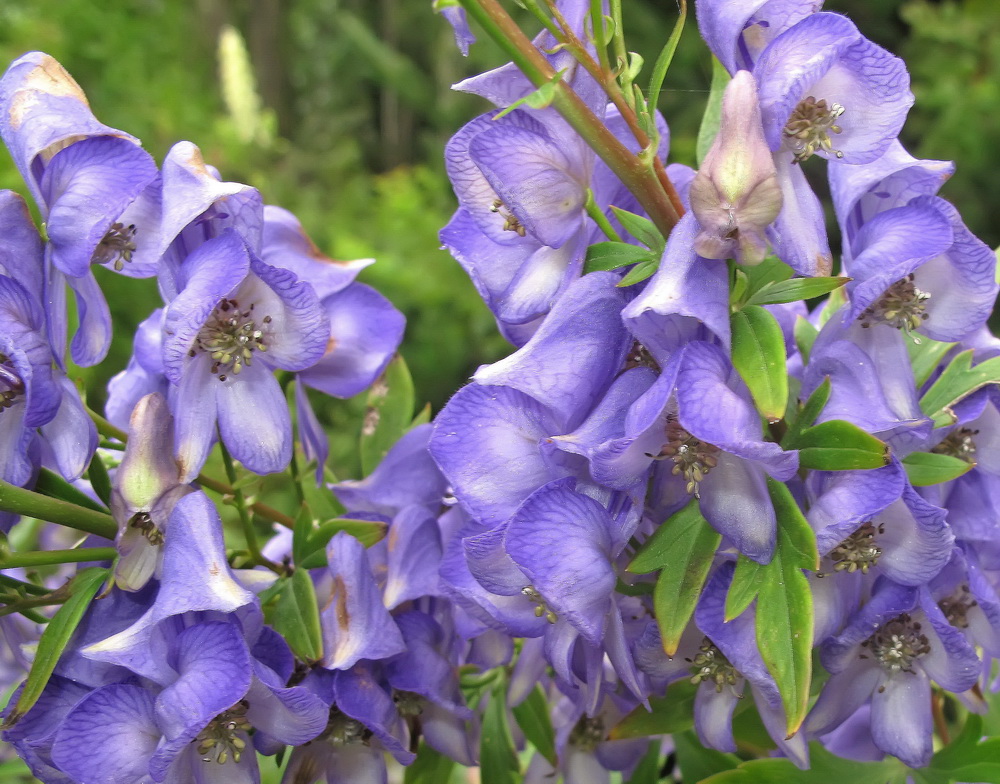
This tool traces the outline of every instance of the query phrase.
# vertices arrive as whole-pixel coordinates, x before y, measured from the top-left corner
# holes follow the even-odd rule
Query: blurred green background
[[[456,206],[440,160],[444,143],[464,121],[488,108],[480,99],[450,91],[451,83],[504,61],[498,50],[487,42],[476,44],[467,60],[454,47],[450,28],[431,12],[431,0],[108,0],[1,0],[0,5],[0,61],[8,62],[29,49],[43,49],[58,59],[83,86],[100,120],[138,135],[158,161],[178,139],[193,140],[227,179],[253,184],[272,202],[294,211],[318,245],[334,258],[377,257],[360,279],[384,291],[406,314],[410,325],[403,349],[421,398],[438,408],[478,365],[501,356],[508,349],[464,273],[438,246],[437,232]],[[910,67],[917,101],[903,134],[903,142],[916,156],[956,160],[959,171],[942,193],[959,207],[971,229],[993,247],[1000,244],[1000,123],[993,118],[1000,107],[1000,5],[994,0],[828,0],[826,9],[849,14],[868,37],[904,57]],[[681,42],[660,103],[673,131],[672,160],[693,165],[696,134],[707,92],[711,64],[691,18]],[[92,403],[99,406],[107,378],[126,364],[134,326],[160,303],[151,281],[134,281],[102,274],[116,324],[116,340],[108,363],[83,374]],[[660,0],[631,0],[625,5],[629,45],[651,62],[674,24],[674,4]],[[323,416],[345,435],[334,443],[334,466],[356,476],[353,452],[362,402],[323,403]],[[0,153],[0,187],[26,192],[7,154]],[[20,780],[12,768],[0,764],[0,782]]]

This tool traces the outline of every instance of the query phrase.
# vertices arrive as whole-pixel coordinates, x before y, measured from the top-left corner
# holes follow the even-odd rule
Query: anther
[[[502,200],[496,199],[489,210],[494,213],[498,213],[504,220],[503,231],[512,231],[516,233],[521,237],[526,236],[526,230],[520,222],[506,206]]]
[[[119,272],[124,268],[124,264],[132,262],[132,256],[137,248],[134,239],[137,230],[133,223],[127,226],[117,221],[111,227],[98,244],[92,257],[92,263],[101,264],[113,263],[114,269]]]
[[[832,153],[836,158],[843,158],[843,152],[833,149],[830,134],[840,134],[843,129],[835,123],[845,110],[843,106],[835,103],[829,107],[825,99],[816,100],[815,96],[810,96],[799,102],[789,118],[783,130],[784,135],[789,141],[789,145],[794,154],[793,163],[801,163],[820,150]]]
[[[859,317],[862,327],[867,328],[876,323],[883,323],[901,330],[908,334],[919,327],[929,317],[926,309],[930,294],[919,289],[914,285],[914,275],[912,274],[892,284],[879,299],[867,308]],[[914,338],[916,343],[920,339]]]

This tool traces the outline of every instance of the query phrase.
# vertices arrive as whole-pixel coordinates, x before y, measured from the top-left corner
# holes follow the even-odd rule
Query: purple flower
[[[212,443],[217,422],[221,438],[234,457],[255,473],[269,473],[284,469],[291,457],[291,424],[285,398],[271,369],[300,370],[310,366],[321,356],[328,338],[321,309],[312,288],[287,271],[271,267],[256,259],[239,236],[230,230],[200,246],[186,261],[187,284],[167,307],[164,318],[164,368],[168,379],[177,386],[170,399],[177,426],[177,456],[181,469],[181,481],[190,481],[198,474]]]
[[[975,683],[980,671],[979,659],[960,631],[950,625],[927,591],[881,582],[868,602],[841,633],[823,645],[822,663],[833,674],[807,718],[805,727],[810,733],[822,735],[835,729],[867,701],[871,701],[871,732],[874,743],[882,751],[896,756],[912,768],[928,765],[932,751],[932,730],[930,684],[932,680],[948,691],[963,692]]]

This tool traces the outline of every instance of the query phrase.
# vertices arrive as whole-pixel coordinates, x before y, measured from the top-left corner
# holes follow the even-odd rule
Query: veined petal
[[[932,752],[932,742],[931,691],[928,679],[922,670],[918,669],[911,673],[901,672],[891,676],[883,676],[881,683],[872,698],[871,727],[874,744],[883,751],[894,755],[911,767],[923,767],[929,763]]]
[[[728,349],[730,343],[728,274],[723,263],[702,259],[693,252],[693,243],[700,226],[693,214],[686,214],[671,231],[661,263],[653,277],[642,292],[622,310],[622,318],[629,329],[664,368],[675,353],[691,340],[714,340]]]
[[[156,165],[151,156],[130,140],[107,136],[98,136],[76,142],[55,155],[47,167],[41,181],[41,188],[45,199],[46,231],[51,245],[53,263],[70,277],[81,277],[89,271],[92,263],[113,263],[121,260],[113,255],[105,259],[98,246],[126,209],[158,175]],[[154,230],[155,226],[138,226],[136,232]]]
[[[492,525],[504,521],[530,493],[547,482],[565,474],[545,460],[539,448],[541,440],[559,431],[559,425],[542,404],[515,389],[471,384],[457,392],[437,417],[429,446],[431,453],[452,485],[459,500],[482,523]]]
[[[598,272],[587,275],[573,283],[559,299],[539,329],[524,347],[503,360],[480,368],[473,378],[478,384],[510,387],[531,396],[550,409],[564,428],[573,428],[584,418],[621,369],[630,339],[621,321],[621,313],[626,294],[614,285],[619,277],[613,273]]]
[[[261,474],[274,473],[284,469],[291,459],[292,443],[291,420],[285,396],[270,370],[260,364],[247,368],[239,375],[234,375],[221,382],[211,377],[208,383],[214,385],[220,438],[235,458],[253,473]]]
[[[405,325],[405,317],[384,297],[373,289],[362,284],[351,284],[344,289],[327,297],[320,304],[329,323],[330,336],[324,348],[324,353],[315,364],[301,371],[298,377],[307,385],[336,397],[347,398],[359,393],[371,385],[386,367],[400,343]]]
[[[540,490],[527,499],[510,520],[505,537],[506,551],[529,579],[529,584],[558,616],[564,616],[592,643],[599,644],[602,638],[616,578],[610,562],[610,540],[611,517],[607,510],[595,501],[565,486],[565,482],[556,482]]]
[[[112,684],[96,690],[79,703],[61,724],[52,749],[52,759],[59,768],[78,781],[98,781],[110,784],[132,784],[147,777],[149,760],[161,737],[154,717],[153,694],[140,686],[127,684]]]
[[[327,549],[330,573],[332,577],[332,595],[322,604],[321,617],[324,642],[324,667],[336,670],[347,670],[361,659],[382,659],[405,651],[405,644],[397,626],[384,606],[363,545],[356,539],[345,532],[339,532],[331,539]]]

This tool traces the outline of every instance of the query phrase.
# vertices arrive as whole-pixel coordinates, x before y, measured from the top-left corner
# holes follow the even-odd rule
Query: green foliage
[[[927,486],[950,481],[963,475],[975,467],[975,464],[949,455],[923,452],[915,452],[903,458],[902,462],[910,483],[916,486]]]
[[[527,739],[535,748],[554,768],[557,764],[557,755],[555,745],[555,737],[550,715],[550,709],[545,696],[540,686],[536,685],[526,699],[517,705],[512,707],[512,712],[517,723]]]
[[[768,421],[775,422],[781,419],[785,411],[788,394],[788,375],[786,367],[787,361],[784,338],[781,328],[774,316],[764,308],[756,305],[748,305],[731,314],[732,346],[732,358],[733,364],[747,385],[759,413]]]
[[[721,535],[711,528],[700,513],[698,499],[692,499],[687,505],[662,524],[644,544],[629,566],[628,571],[641,574],[661,569],[653,595],[655,613],[665,651],[671,656],[676,652],[681,636],[691,617],[712,563],[713,554],[721,541]]]
[[[303,661],[314,662],[322,658],[323,644],[319,612],[313,582],[306,569],[298,569],[285,582],[279,594],[276,609],[269,621],[278,633],[282,635],[294,653]]]
[[[359,446],[362,472],[366,475],[372,472],[407,429],[414,415],[415,397],[413,382],[405,362],[398,354],[390,362],[386,369],[369,390]]]
[[[920,401],[921,410],[934,420],[935,428],[952,424],[957,420],[951,407],[965,397],[982,387],[1000,382],[1000,357],[988,359],[972,367],[973,350],[969,349],[957,355],[923,396]]]

